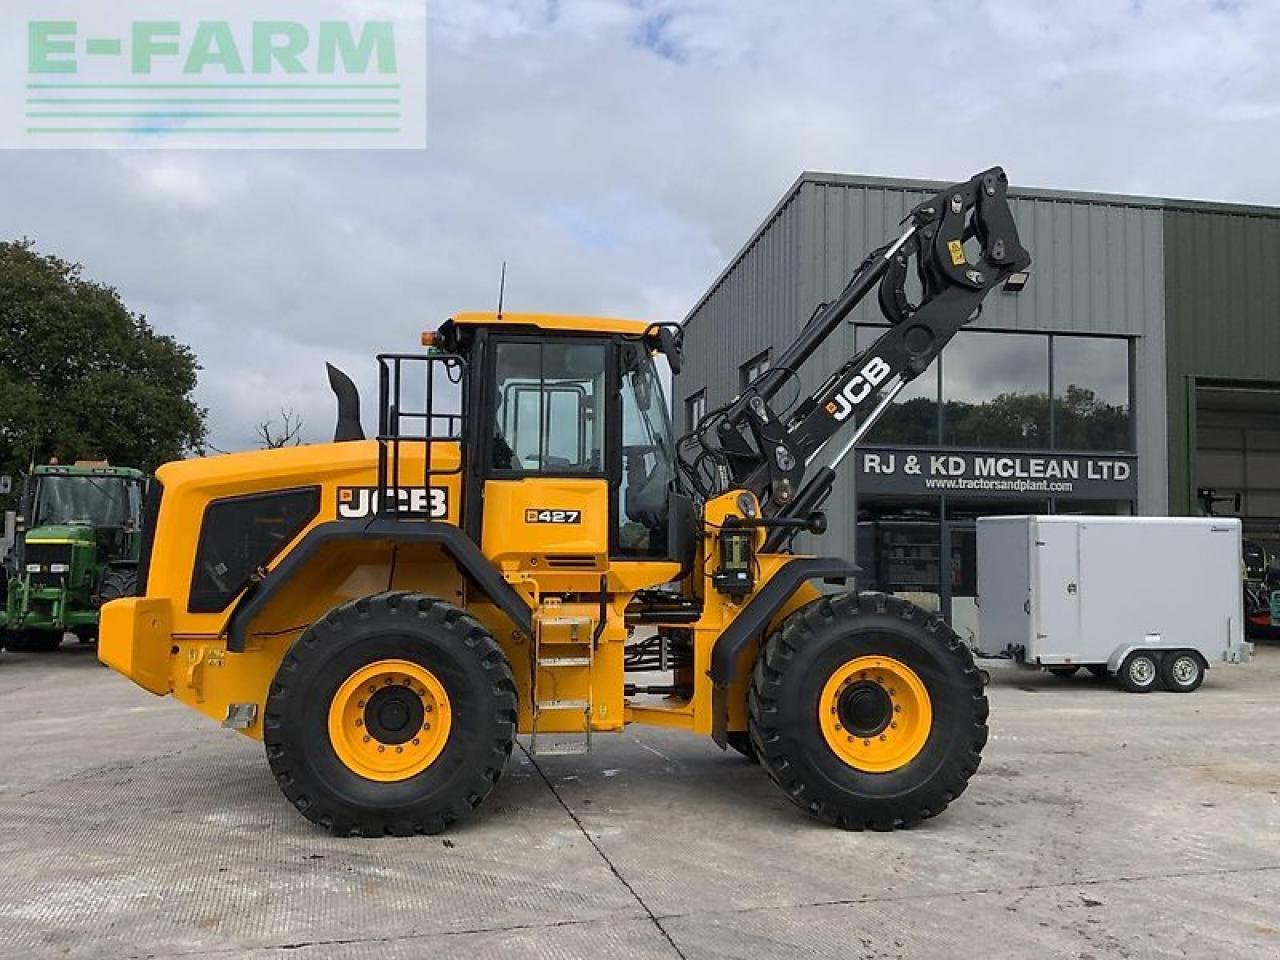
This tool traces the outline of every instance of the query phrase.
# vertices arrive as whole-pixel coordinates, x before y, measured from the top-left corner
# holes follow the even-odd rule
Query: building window
[[[963,331],[956,336],[942,353],[943,442],[950,446],[1019,449],[1041,449],[1050,447],[1049,338],[1045,335]]]
[[[1119,337],[964,330],[956,335],[932,365],[901,391],[866,438],[873,444],[1129,452],[1133,451],[1132,339]],[[889,329],[885,326],[859,325],[855,332],[855,350],[864,351]]]
[[[740,390],[744,390],[769,368],[769,351],[765,350],[740,367]]]
[[[707,404],[705,388],[688,397],[685,401],[686,430],[690,431],[705,418]]]
[[[1060,449],[1099,451],[1119,451],[1132,449],[1130,390],[1130,345],[1128,341],[1102,337],[1056,336],[1052,339],[1054,404],[1053,409],[1054,446]]]

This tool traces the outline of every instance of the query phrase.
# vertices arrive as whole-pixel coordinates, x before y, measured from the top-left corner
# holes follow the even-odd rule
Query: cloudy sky
[[[424,152],[12,152],[1,156],[0,232],[85,264],[88,275],[119,287],[129,305],[196,350],[204,367],[198,397],[210,409],[212,443],[229,450],[253,445],[253,425],[284,405],[302,412],[307,439],[325,439],[334,419],[322,361],[343,365],[372,396],[373,353],[415,348],[418,335],[459,309],[492,309],[501,261],[508,261],[507,308],[680,319],[791,182],[804,169],[957,180],[1000,162],[1018,185],[1280,204],[1276,162],[1280,149],[1280,5],[1273,0],[1089,0],[1051,4],[1036,0],[580,0],[435,0],[430,4],[428,149]]]

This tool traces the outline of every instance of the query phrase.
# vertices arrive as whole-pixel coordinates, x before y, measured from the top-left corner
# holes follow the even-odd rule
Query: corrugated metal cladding
[[[1169,446],[1171,507],[1178,512],[1195,512],[1194,457],[1195,446],[1194,389],[1196,379],[1245,384],[1263,382],[1273,387],[1280,382],[1280,210],[1252,207],[1214,207],[1198,204],[1170,207],[1165,215]]]
[[[1013,211],[1023,240],[1034,258],[1032,281],[1021,294],[992,293],[973,328],[1124,335],[1136,338],[1135,389],[1139,454],[1139,509],[1149,514],[1166,512],[1167,480],[1164,353],[1163,201],[1035,190],[1011,190]],[[864,255],[901,233],[900,223],[910,209],[946,184],[805,172],[687,318],[686,365],[674,388],[680,411],[688,397],[705,387],[710,407],[731,399],[739,389],[739,365],[764,350],[788,342],[820,302],[837,296]],[[851,556],[853,547],[851,470],[845,470],[828,505],[830,528],[820,549]],[[853,326],[849,325],[814,356],[805,371],[804,388],[810,390],[853,353]],[[881,320],[873,295],[854,313],[853,322]]]

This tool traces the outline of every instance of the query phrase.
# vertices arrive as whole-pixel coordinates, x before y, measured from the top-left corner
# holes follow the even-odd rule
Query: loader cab
[[[438,334],[444,346],[467,356],[472,373],[469,383],[470,449],[463,526],[493,561],[544,574],[601,574],[617,561],[646,561],[683,567],[692,544],[687,498],[681,490],[665,393],[655,360],[664,347],[650,325],[632,321],[523,315],[468,314],[453,318]]]

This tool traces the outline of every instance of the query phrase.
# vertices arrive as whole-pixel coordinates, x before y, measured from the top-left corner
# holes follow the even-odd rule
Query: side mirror
[[[679,375],[682,369],[683,353],[683,332],[677,332],[669,326],[662,326],[659,331],[659,337],[660,349],[667,358],[673,375]]]
[[[684,331],[681,325],[673,323],[654,323],[645,332],[645,342],[649,349],[655,349],[666,355],[673,376],[678,375],[682,368]]]

